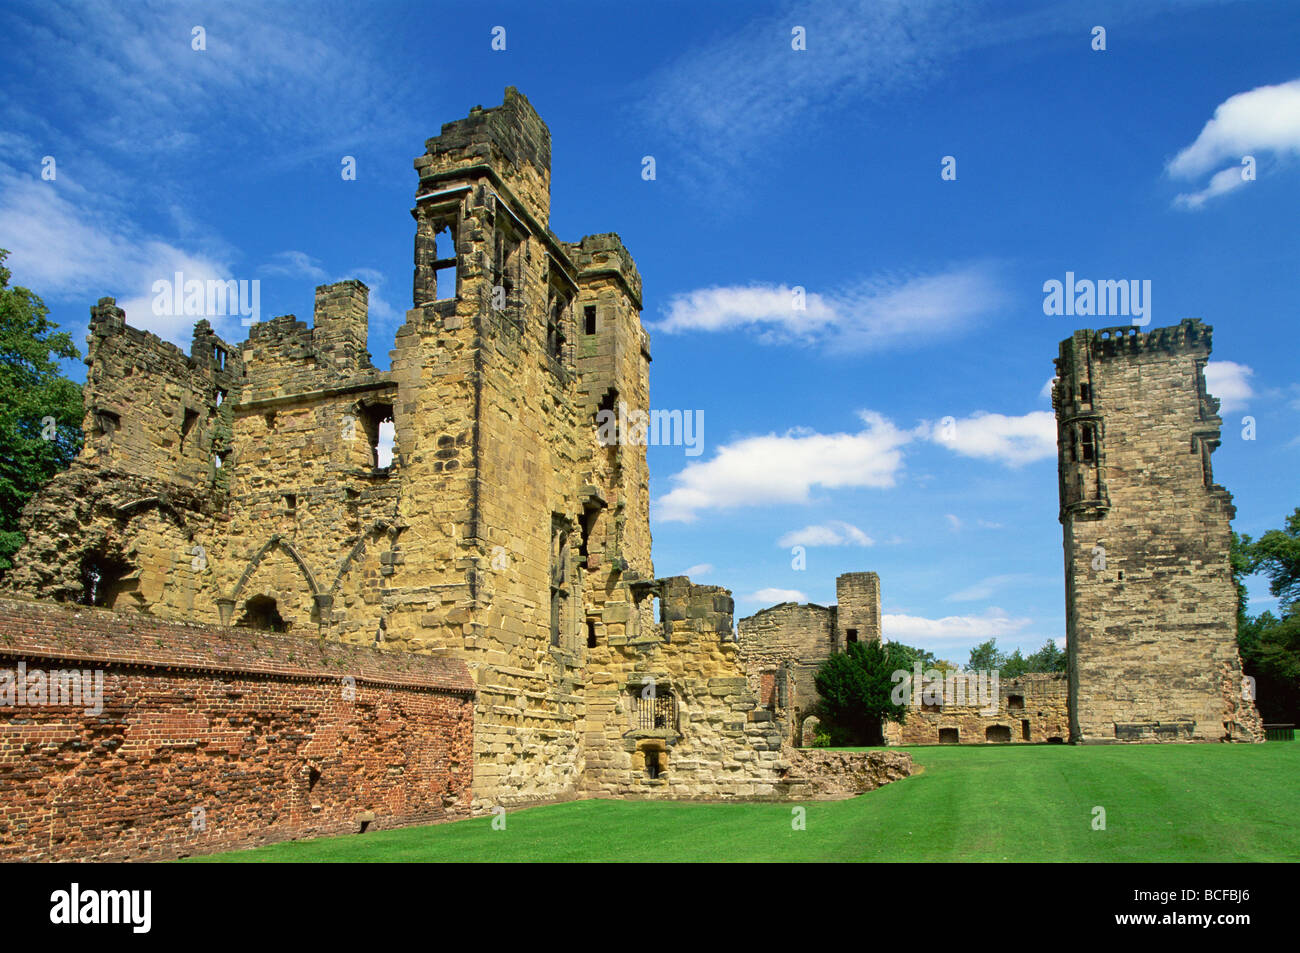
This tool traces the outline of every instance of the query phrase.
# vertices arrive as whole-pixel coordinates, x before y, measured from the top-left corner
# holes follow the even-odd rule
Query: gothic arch
[[[376,520],[368,529],[359,536],[356,543],[347,554],[327,592],[332,595],[337,592],[343,580],[350,571],[354,563],[361,559],[369,547],[372,539],[377,540],[382,535],[387,534],[391,539],[395,539],[399,527],[384,520]]]
[[[238,601],[239,596],[248,580],[253,576],[266,554],[274,548],[278,547],[296,563],[306,580],[313,598],[322,593],[310,569],[291,542],[276,533],[267,541],[252,558],[245,570],[225,601],[233,605]]]

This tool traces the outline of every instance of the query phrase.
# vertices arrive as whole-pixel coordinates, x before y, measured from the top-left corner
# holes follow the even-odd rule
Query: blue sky
[[[1127,318],[1045,316],[1043,282],[1065,277],[1150,280],[1152,327],[1198,316],[1216,328],[1210,389],[1223,399],[1224,435],[1215,477],[1236,495],[1239,532],[1276,528],[1299,502],[1300,382],[1296,375],[1300,184],[1300,10],[1292,3],[985,3],[961,2],[367,5],[7,5],[0,15],[0,247],[10,248],[14,280],[42,294],[58,323],[83,339],[90,303],[107,294],[126,304],[129,321],[188,347],[191,320],[151,314],[151,283],[172,274],[261,280],[261,314],[310,316],[315,284],[357,276],[371,287],[370,351],[382,367],[410,298],[414,158],[442,125],[518,86],[550,125],[553,141],[552,228],[563,238],[616,230],[639,262],[653,343],[652,406],[704,412],[704,453],[689,458],[680,446],[650,448],[655,570],[731,587],[740,617],[784,598],[833,603],[836,573],[875,569],[882,577],[886,635],[963,662],[971,645],[988,637],[1028,650],[1064,635],[1062,557],[1048,383],[1058,343],[1076,327],[1127,324]],[[1252,610],[1274,605],[1260,579],[1251,581]],[[216,320],[220,333],[242,341],[238,319]],[[935,439],[943,417],[955,418],[955,440]],[[341,178],[342,156],[356,157],[356,180]],[[792,546],[806,546],[806,569],[792,568]],[[1256,440],[1241,439],[1243,416],[1256,419]],[[940,178],[943,156],[956,159],[956,179]],[[806,50],[791,49],[794,27],[804,27]],[[505,27],[505,50],[491,49],[495,26]],[[643,156],[655,157],[655,179],[642,178]],[[206,49],[192,49],[193,27],[203,26]],[[804,288],[806,309],[791,308],[793,288]],[[41,178],[44,157],[55,158],[55,179]],[[1105,50],[1094,50],[1094,26],[1105,27]],[[1241,175],[1243,156],[1254,158],[1254,180]]]

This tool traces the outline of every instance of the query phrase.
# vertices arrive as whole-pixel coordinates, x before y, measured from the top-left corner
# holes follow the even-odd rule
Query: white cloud
[[[954,427],[926,423],[922,429],[928,439],[964,456],[994,460],[1014,468],[1056,456],[1056,416],[1050,411],[1033,411],[1021,416],[1010,416],[979,411],[968,418],[956,420]]]
[[[1232,96],[1219,105],[1194,142],[1180,151],[1168,166],[1170,174],[1182,178],[1193,178],[1201,175],[1225,160],[1240,162],[1242,156],[1261,150],[1300,154],[1300,78],[1280,85],[1263,86]]]
[[[320,266],[320,262],[305,252],[291,250],[278,253],[272,256],[272,260],[258,269],[259,273],[294,278],[305,278],[315,281],[324,282],[327,272]]]
[[[953,514],[949,513],[950,514],[945,514],[945,518],[948,522],[952,531],[956,532],[961,530],[963,524],[960,518]]]
[[[1206,389],[1213,396],[1220,399],[1220,413],[1232,413],[1245,408],[1254,394],[1249,378],[1255,373],[1249,366],[1230,361],[1208,361],[1205,368]]]
[[[994,311],[1007,299],[993,267],[986,264],[972,264],[935,274],[906,277],[878,277],[826,293],[806,291],[800,299],[790,285],[721,286],[691,291],[669,299],[665,318],[651,329],[664,332],[749,330],[765,343],[795,343],[815,345],[829,350],[854,353],[923,343],[930,338],[960,332]]]
[[[945,597],[945,601],[977,601],[989,598],[997,591],[1009,585],[1026,581],[1032,578],[1025,574],[1004,574],[984,578],[969,586]]]
[[[921,647],[942,643],[966,642],[977,643],[992,638],[1005,639],[1022,631],[1032,623],[1031,619],[1010,617],[1001,608],[991,608],[981,615],[951,616],[935,619],[902,614],[882,614],[882,634],[888,640]]]
[[[721,331],[748,325],[778,325],[792,336],[808,335],[836,319],[834,309],[823,295],[805,292],[799,301],[795,289],[787,285],[774,286],[755,284],[748,286],[713,287],[676,295],[669,301],[667,318],[652,326],[656,330],[672,333],[691,330],[706,331]]]
[[[683,574],[689,577],[700,578],[712,574],[715,568],[712,564],[706,563],[697,564],[687,568]]]
[[[384,421],[380,423],[377,446],[377,466],[381,468],[387,467],[391,464],[395,439],[395,425],[393,421]]]
[[[1057,379],[1053,377],[1048,379],[1040,390],[1039,394],[1040,398],[1051,400],[1053,386]]]
[[[366,284],[369,290],[368,299],[368,314],[371,320],[392,321],[402,316],[394,306],[388,301],[384,291],[386,280],[385,274],[374,268],[355,268],[351,274],[333,280],[340,281],[355,278]]]
[[[148,155],[155,166],[164,165],[166,153],[197,154],[206,162],[237,161],[245,171],[254,162],[296,165],[306,153],[337,157],[344,144],[394,139],[411,125],[383,75],[384,57],[377,55],[379,32],[367,18],[322,17],[303,7],[268,4],[229,4],[206,22],[206,50],[192,49],[193,13],[172,5],[151,3],[109,4],[82,2],[60,11],[29,10],[17,14],[5,24],[12,33],[9,54],[21,76],[59,76],[59,82],[40,85],[43,113],[78,115],[76,140],[80,149],[106,149]],[[263,136],[273,136],[282,146],[271,156],[240,147]],[[0,103],[1,114],[13,125],[20,106]],[[341,114],[354,118],[345,124],[336,120]],[[81,68],[89,61],[96,64],[94,71]]]
[[[1300,156],[1300,78],[1282,84],[1259,87],[1230,97],[1219,105],[1194,142],[1180,151],[1167,165],[1167,171],[1174,178],[1191,181],[1199,178],[1226,161],[1232,163],[1214,174],[1206,187],[1197,192],[1180,194],[1175,200],[1176,204],[1188,208],[1200,208],[1208,198],[1235,190],[1244,184],[1242,159],[1249,155],[1257,160],[1266,153],[1282,156]]]
[[[808,601],[807,597],[802,591],[790,589],[772,588],[764,588],[741,598],[746,602],[755,602],[773,605],[785,602],[795,602],[802,603]]]
[[[804,429],[747,438],[722,446],[712,460],[690,464],[670,478],[674,488],[656,502],[657,516],[664,521],[693,521],[701,510],[808,501],[813,487],[892,487],[903,465],[901,447],[912,439],[912,434],[900,430],[878,413],[863,410],[858,414],[867,426],[857,433],[821,434]]]
[[[1228,167],[1216,173],[1205,188],[1197,192],[1189,193],[1180,193],[1175,199],[1175,204],[1188,209],[1200,209],[1209,198],[1224,194],[1246,184],[1247,180],[1243,177],[1241,167]]]
[[[875,541],[859,528],[845,521],[831,520],[822,524],[810,525],[782,536],[777,545],[782,547],[803,546],[841,546],[846,545],[873,546]]]
[[[188,349],[195,316],[153,314],[153,282],[160,280],[173,281],[175,272],[181,272],[186,281],[234,278],[227,262],[203,253],[189,251],[132,227],[129,221],[102,214],[102,207],[62,171],[54,182],[43,181],[0,164],[0,234],[11,253],[9,264],[17,282],[48,298],[84,298],[88,304],[104,295],[115,297],[133,326],[153,332]],[[238,315],[231,317],[208,316],[218,333],[228,337],[240,327]]]

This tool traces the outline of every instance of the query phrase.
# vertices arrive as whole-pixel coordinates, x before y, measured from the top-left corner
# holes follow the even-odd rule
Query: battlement
[[[485,172],[499,186],[507,187],[530,206],[527,210],[537,216],[542,226],[546,225],[549,215],[551,147],[550,131],[526,97],[513,87],[506,87],[501,106],[489,108],[475,106],[465,118],[444,124],[439,135],[426,141],[426,153],[416,158],[414,164],[419,176],[417,197],[445,190],[452,181],[464,181]]]
[[[642,307],[642,281],[634,260],[615,232],[584,236],[579,243],[564,243],[565,248],[578,271],[580,283],[605,275],[614,276],[620,281],[633,304],[639,311]]]
[[[1185,319],[1175,326],[1154,328],[1145,333],[1132,325],[1075,331],[1071,337],[1060,343],[1060,358],[1057,363],[1059,373],[1063,362],[1071,361],[1075,355],[1087,353],[1093,359],[1105,360],[1149,352],[1185,353],[1208,354],[1211,349],[1213,328],[1198,319]]]
[[[354,279],[317,287],[315,291],[314,325],[312,335],[318,362],[329,365],[335,370],[350,374],[373,367],[367,348],[368,330],[368,286]]]
[[[81,462],[187,486],[209,485],[213,478],[214,454],[221,449],[219,408],[228,395],[238,391],[244,370],[240,353],[215,334],[206,319],[195,324],[191,354],[151,333],[126,324],[126,312],[109,296],[92,306],[86,361],[88,372],[83,390],[85,443],[80,456]]]
[[[182,349],[150,332],[128,325],[125,312],[112,297],[102,297],[90,310],[88,352],[84,362],[93,367],[96,355],[103,346],[112,340],[117,347],[124,346],[137,350],[136,358],[142,368],[156,369],[175,375],[208,371],[219,375],[226,381],[235,379],[243,372],[237,349],[216,335],[207,319],[198,321],[194,327],[191,353],[187,356]]]

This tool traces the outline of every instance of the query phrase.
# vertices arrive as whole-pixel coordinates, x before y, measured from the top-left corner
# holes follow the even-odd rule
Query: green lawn
[[[1300,768],[1300,743],[1275,742],[1262,745],[1064,746],[933,747],[908,749],[925,772],[862,796],[838,802],[806,802],[806,830],[792,829],[792,804],[750,803],[715,804],[589,800],[510,811],[505,830],[494,830],[487,817],[447,824],[281,844],[192,860],[229,862],[416,861],[1156,861],[1300,861],[1300,827],[1295,816]],[[1094,806],[1106,809],[1106,830],[1092,830]]]

